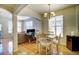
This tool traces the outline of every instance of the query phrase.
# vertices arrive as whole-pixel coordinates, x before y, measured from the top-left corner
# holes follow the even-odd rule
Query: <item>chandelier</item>
[[[48,4],[49,10],[49,12],[48,13],[44,13],[44,17],[48,17],[50,19],[51,16],[55,16],[56,14],[53,12],[51,12],[51,7],[50,9],[51,5],[52,4]]]

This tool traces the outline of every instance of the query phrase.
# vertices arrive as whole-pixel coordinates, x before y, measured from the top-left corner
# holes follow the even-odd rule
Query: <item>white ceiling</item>
[[[8,11],[2,8],[0,8],[0,16],[7,17],[7,18],[11,18],[12,16],[12,14]]]
[[[23,16],[17,16],[18,20],[25,20],[31,17]]]
[[[38,13],[42,13],[47,12],[49,11],[49,7],[48,4],[31,4],[27,5],[27,8],[29,8]],[[53,11],[54,11],[66,8],[74,5],[70,4],[51,4],[50,6],[50,10]]]

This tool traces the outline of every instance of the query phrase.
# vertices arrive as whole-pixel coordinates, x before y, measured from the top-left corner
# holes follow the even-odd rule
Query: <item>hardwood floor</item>
[[[19,44],[19,50],[18,51],[13,54],[15,55],[39,55],[38,50],[35,43],[22,43],[24,44]],[[60,55],[78,55],[79,53],[79,51],[73,52],[69,50],[64,46],[60,45],[59,47],[59,51]],[[41,54],[41,55],[45,55],[45,51],[44,50]]]

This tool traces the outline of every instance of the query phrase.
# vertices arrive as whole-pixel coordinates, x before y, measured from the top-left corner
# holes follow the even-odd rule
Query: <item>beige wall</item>
[[[77,17],[76,15],[77,22],[76,20],[77,29],[78,29],[77,31],[79,36],[79,6],[78,4],[76,7],[76,13]]]
[[[56,11],[56,15],[64,15],[64,25],[63,23],[64,29],[63,28],[64,33],[64,37],[62,39],[62,43],[65,44],[66,44],[66,35],[71,35],[69,34],[73,31],[75,31],[75,34],[77,34],[76,31],[76,7],[75,6],[73,7],[67,8],[62,10]]]
[[[74,6],[60,10],[56,11],[55,12],[57,16],[59,15],[63,15],[64,17],[64,26],[63,24],[64,28],[63,27],[64,33],[63,31],[64,35],[64,36],[61,40],[61,44],[67,45],[66,44],[66,35],[71,35],[69,34],[73,31],[74,31],[76,36],[77,34],[77,30],[78,30],[77,25],[76,21],[77,23],[77,18],[79,18],[78,16],[76,19],[76,12],[77,14],[76,7],[77,6]],[[43,18],[42,19],[42,32],[47,33],[48,29],[47,25],[48,26],[47,20]],[[77,9],[79,9],[78,7]]]

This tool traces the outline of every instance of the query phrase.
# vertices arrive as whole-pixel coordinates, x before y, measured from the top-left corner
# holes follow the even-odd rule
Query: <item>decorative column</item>
[[[12,16],[13,28],[13,52],[16,52],[18,49],[18,37],[17,34],[18,36],[17,31],[17,16],[18,15],[14,14]]]
[[[47,34],[48,34],[48,17],[44,18],[43,16],[42,23],[42,33]]]
[[[43,15],[41,15],[41,33],[44,33],[44,31],[43,28],[44,30],[43,24],[44,26],[43,19]]]

